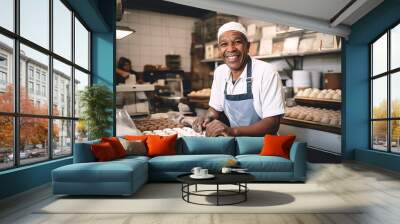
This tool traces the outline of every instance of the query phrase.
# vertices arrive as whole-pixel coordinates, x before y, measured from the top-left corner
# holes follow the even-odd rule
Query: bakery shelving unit
[[[340,110],[341,106],[341,101],[337,100],[327,99],[318,99],[301,97],[295,97],[295,100],[297,104],[306,106],[317,107],[322,107],[327,109]]]
[[[335,54],[339,54],[341,53],[341,49],[328,49],[324,50],[304,52],[303,52],[287,54],[271,55],[258,55],[253,57],[262,60],[268,60],[285,59],[299,57],[314,56],[318,56]],[[210,59],[205,59],[201,60],[201,62],[206,63],[214,63],[217,67],[218,63],[222,63],[224,61],[220,58],[214,58]]]
[[[298,127],[307,128],[323,131],[337,134],[341,134],[341,127],[339,126],[334,126],[321,124],[316,122],[297,119],[286,117],[284,117],[280,123]],[[334,110],[340,110],[341,108],[341,101],[337,100],[329,99],[320,99],[301,97],[294,97],[295,101],[297,105],[304,106]]]
[[[324,125],[318,124],[314,122],[310,122],[296,119],[289,118],[285,118],[281,120],[282,125],[283,124],[304,128],[306,128],[328,132],[337,134],[341,134],[341,129],[340,127]]]

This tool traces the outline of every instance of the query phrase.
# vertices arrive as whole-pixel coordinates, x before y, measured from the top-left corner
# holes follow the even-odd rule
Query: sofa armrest
[[[290,151],[290,159],[293,163],[294,169],[294,173],[293,177],[295,181],[305,181],[306,179],[307,165],[307,156],[306,143],[304,142],[299,142],[297,141],[293,143],[293,144]]]
[[[95,162],[96,160],[91,150],[91,145],[94,144],[100,143],[100,141],[99,140],[95,140],[93,141],[84,142],[80,143],[76,143],[74,144],[73,163],[78,163]]]

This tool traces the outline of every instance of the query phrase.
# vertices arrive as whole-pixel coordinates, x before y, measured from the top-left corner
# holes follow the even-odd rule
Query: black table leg
[[[219,206],[219,184],[217,184],[217,206]]]
[[[188,184],[187,187],[187,192],[188,190],[187,197],[187,201],[190,202],[189,198],[190,192],[190,184]]]
[[[243,201],[247,201],[247,191],[248,193],[247,185],[247,181],[245,184],[245,200]]]

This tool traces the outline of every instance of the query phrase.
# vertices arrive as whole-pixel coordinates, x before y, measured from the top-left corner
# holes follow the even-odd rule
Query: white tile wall
[[[122,21],[118,22],[118,25],[123,25],[128,26],[134,29],[136,33],[117,41],[117,59],[122,56],[130,58],[132,62],[134,71],[142,71],[145,64],[165,65],[165,54],[181,54],[181,66],[184,71],[190,71],[190,59],[191,35],[195,23],[197,19],[189,17],[178,16],[153,12],[140,10],[127,10],[123,17]]]

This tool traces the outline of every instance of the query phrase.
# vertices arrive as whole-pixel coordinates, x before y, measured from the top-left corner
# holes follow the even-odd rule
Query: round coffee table
[[[211,179],[194,179],[190,177],[191,173],[187,174],[178,175],[177,180],[182,183],[182,199],[187,202],[190,203],[202,205],[217,205],[217,206],[238,204],[247,200],[247,193],[249,190],[246,184],[255,180],[255,178],[253,175],[246,173],[231,173],[225,174],[219,173],[213,174],[215,177]],[[206,204],[194,202],[190,200],[190,196],[216,197],[216,204]],[[240,196],[239,200],[229,203],[221,203],[221,197],[231,197],[234,196]],[[196,185],[213,185],[217,186],[215,190],[198,190]],[[228,190],[220,189],[220,185],[234,185],[238,186],[237,190]],[[190,186],[194,186],[192,185],[196,186],[194,191],[190,191]],[[215,194],[205,194],[210,192],[215,192]]]

